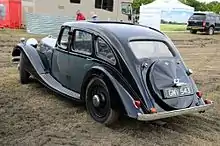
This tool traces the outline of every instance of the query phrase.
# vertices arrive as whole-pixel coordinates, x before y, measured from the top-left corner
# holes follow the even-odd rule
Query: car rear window
[[[191,20],[202,20],[206,19],[206,15],[204,14],[195,14],[191,16],[190,19]]]
[[[130,47],[136,57],[136,58],[141,59],[145,58],[162,57],[173,57],[173,55],[169,49],[169,47],[164,43],[160,41],[133,41],[129,42]]]

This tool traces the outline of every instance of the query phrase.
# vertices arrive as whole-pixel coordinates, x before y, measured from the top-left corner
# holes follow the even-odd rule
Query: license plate
[[[195,27],[191,27],[191,29],[202,29],[202,27],[201,27],[193,26]]]
[[[173,88],[175,87],[171,88],[168,88],[163,90],[164,94],[164,98],[172,98],[184,96],[191,95],[194,93],[192,87],[188,85],[186,86],[179,87]]]
[[[190,29],[198,29],[198,27],[193,27]]]

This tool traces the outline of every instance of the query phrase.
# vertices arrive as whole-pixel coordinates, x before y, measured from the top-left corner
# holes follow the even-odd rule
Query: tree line
[[[195,11],[211,11],[219,14],[220,12],[220,2],[216,1],[213,1],[209,3],[200,2],[196,0],[178,0],[181,2],[185,4],[195,8]],[[139,9],[142,4],[147,4],[152,2],[155,0],[134,0],[132,5],[133,9],[137,12],[135,13],[139,13]]]

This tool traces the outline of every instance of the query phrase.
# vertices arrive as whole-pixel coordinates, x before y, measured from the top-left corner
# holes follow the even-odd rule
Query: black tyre
[[[88,112],[93,119],[98,122],[106,125],[109,126],[116,122],[117,121],[119,117],[119,113],[117,109],[113,109],[113,107],[115,108],[113,104],[113,102],[111,102],[111,100],[108,88],[104,80],[98,77],[94,77],[89,83],[86,89],[86,97],[85,99],[86,103],[86,107]]]
[[[24,65],[24,56],[21,52],[20,64],[19,62],[20,65],[19,66],[20,79],[20,83],[23,84],[27,84],[29,81],[30,74],[25,70]]]
[[[208,32],[208,35],[213,35],[214,33],[214,27],[210,26],[212,27],[209,27],[207,34]]]
[[[193,34],[196,34],[197,32],[197,30],[191,30],[189,31]]]

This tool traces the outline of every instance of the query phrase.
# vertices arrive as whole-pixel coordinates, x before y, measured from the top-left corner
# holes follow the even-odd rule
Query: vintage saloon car
[[[30,75],[31,75],[47,87],[56,92],[62,95],[85,103],[88,112],[95,121],[108,125],[112,124],[123,114],[141,121],[147,121],[154,120],[196,112],[203,112],[212,106],[214,102],[202,98],[202,94],[197,88],[191,76],[192,71],[186,67],[178,51],[172,42],[166,35],[159,31],[152,28],[134,24],[121,22],[101,21],[84,21],[80,22],[70,22],[64,23],[61,27],[60,33],[57,39],[50,37],[43,38],[38,45],[36,39],[23,40],[15,47],[12,53],[14,61],[20,56],[20,82],[24,84],[28,83]]]

